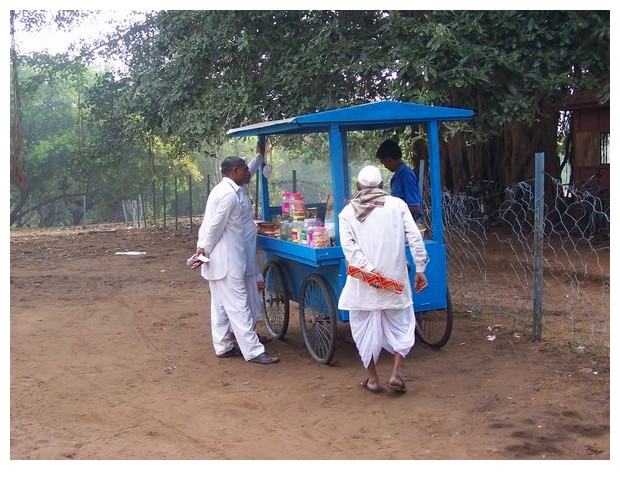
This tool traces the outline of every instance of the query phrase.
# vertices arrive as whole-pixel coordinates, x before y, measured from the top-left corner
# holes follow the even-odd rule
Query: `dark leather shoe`
[[[215,355],[219,358],[226,358],[240,356],[242,355],[241,350],[236,345],[229,350],[221,354]]]
[[[263,364],[268,364],[275,363],[279,362],[279,357],[264,352],[259,355],[249,360],[249,362],[251,362]]]

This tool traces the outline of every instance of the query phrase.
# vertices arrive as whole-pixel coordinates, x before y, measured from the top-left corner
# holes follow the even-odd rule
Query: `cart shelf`
[[[343,250],[340,246],[331,247],[313,248],[313,247],[271,237],[259,235],[257,242],[258,248],[276,255],[280,257],[314,267],[322,267],[339,265],[344,258]]]

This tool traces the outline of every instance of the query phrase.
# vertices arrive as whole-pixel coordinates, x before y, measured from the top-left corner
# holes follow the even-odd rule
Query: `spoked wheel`
[[[450,337],[453,325],[453,312],[451,300],[449,292],[447,292],[447,305],[445,309],[425,311],[416,314],[416,332],[420,340],[431,347],[440,348],[446,344]]]
[[[275,261],[271,260],[265,266],[263,270],[263,274],[265,285],[263,292],[264,313],[263,317],[265,326],[271,336],[277,339],[282,339],[286,333],[289,324],[290,298],[281,266]]]
[[[313,359],[321,364],[328,364],[334,356],[336,344],[336,336],[338,316],[331,288],[323,278],[315,274],[310,274],[304,281],[301,288],[299,305],[300,311],[300,325],[306,347]]]

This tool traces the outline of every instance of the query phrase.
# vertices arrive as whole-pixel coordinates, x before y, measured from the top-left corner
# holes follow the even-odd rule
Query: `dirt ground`
[[[268,343],[267,350],[280,356],[281,362],[270,366],[247,363],[240,358],[216,359],[210,337],[208,287],[196,270],[189,270],[184,261],[194,252],[195,240],[190,233],[160,228],[129,229],[114,225],[78,229],[14,231],[10,239],[10,457],[12,469],[28,468],[22,460],[55,459],[148,460],[600,460],[587,463],[589,475],[610,465],[610,368],[608,358],[582,353],[497,330],[494,342],[487,339],[489,325],[466,318],[455,304],[455,328],[449,343],[440,351],[416,343],[402,370],[409,390],[404,396],[390,391],[376,396],[358,386],[365,376],[346,323],[341,323],[335,358],[330,366],[317,365],[305,350],[293,303],[290,327],[285,339]],[[391,361],[386,353],[380,360],[378,371],[386,382]],[[138,256],[114,255],[126,251],[147,252]],[[572,462],[565,476],[580,470]]]

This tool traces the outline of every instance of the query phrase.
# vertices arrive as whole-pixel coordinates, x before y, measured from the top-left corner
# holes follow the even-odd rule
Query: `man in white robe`
[[[339,215],[339,227],[340,241],[347,264],[403,283],[402,293],[398,294],[391,290],[374,287],[360,279],[348,275],[337,308],[349,311],[351,332],[362,362],[368,373],[368,377],[361,385],[375,394],[382,391],[375,365],[383,348],[393,355],[392,371],[387,385],[391,390],[406,392],[405,383],[401,376],[401,364],[415,343],[415,320],[411,287],[409,282],[405,247],[407,241],[415,264],[414,288],[418,292],[427,287],[427,280],[424,272],[428,258],[422,237],[409,209],[403,200],[390,195],[382,189],[383,183],[379,169],[374,166],[366,166],[359,171],[357,182],[357,193],[349,204],[345,206]]]
[[[211,296],[211,331],[214,348],[217,356],[221,358],[242,355],[246,361],[265,364],[279,361],[278,357],[268,354],[261,343],[255,330],[255,324],[250,304],[248,280],[254,281],[253,288],[256,289],[256,277],[253,273],[252,262],[256,260],[256,227],[251,216],[251,204],[241,187],[249,182],[250,174],[246,161],[238,157],[227,157],[221,164],[222,181],[215,186],[208,197],[205,213],[199,232],[196,255],[204,254],[210,261],[203,264],[201,268],[201,275],[209,281]],[[248,249],[248,236],[253,230],[254,248]],[[234,340],[230,334],[231,330],[234,335]]]

